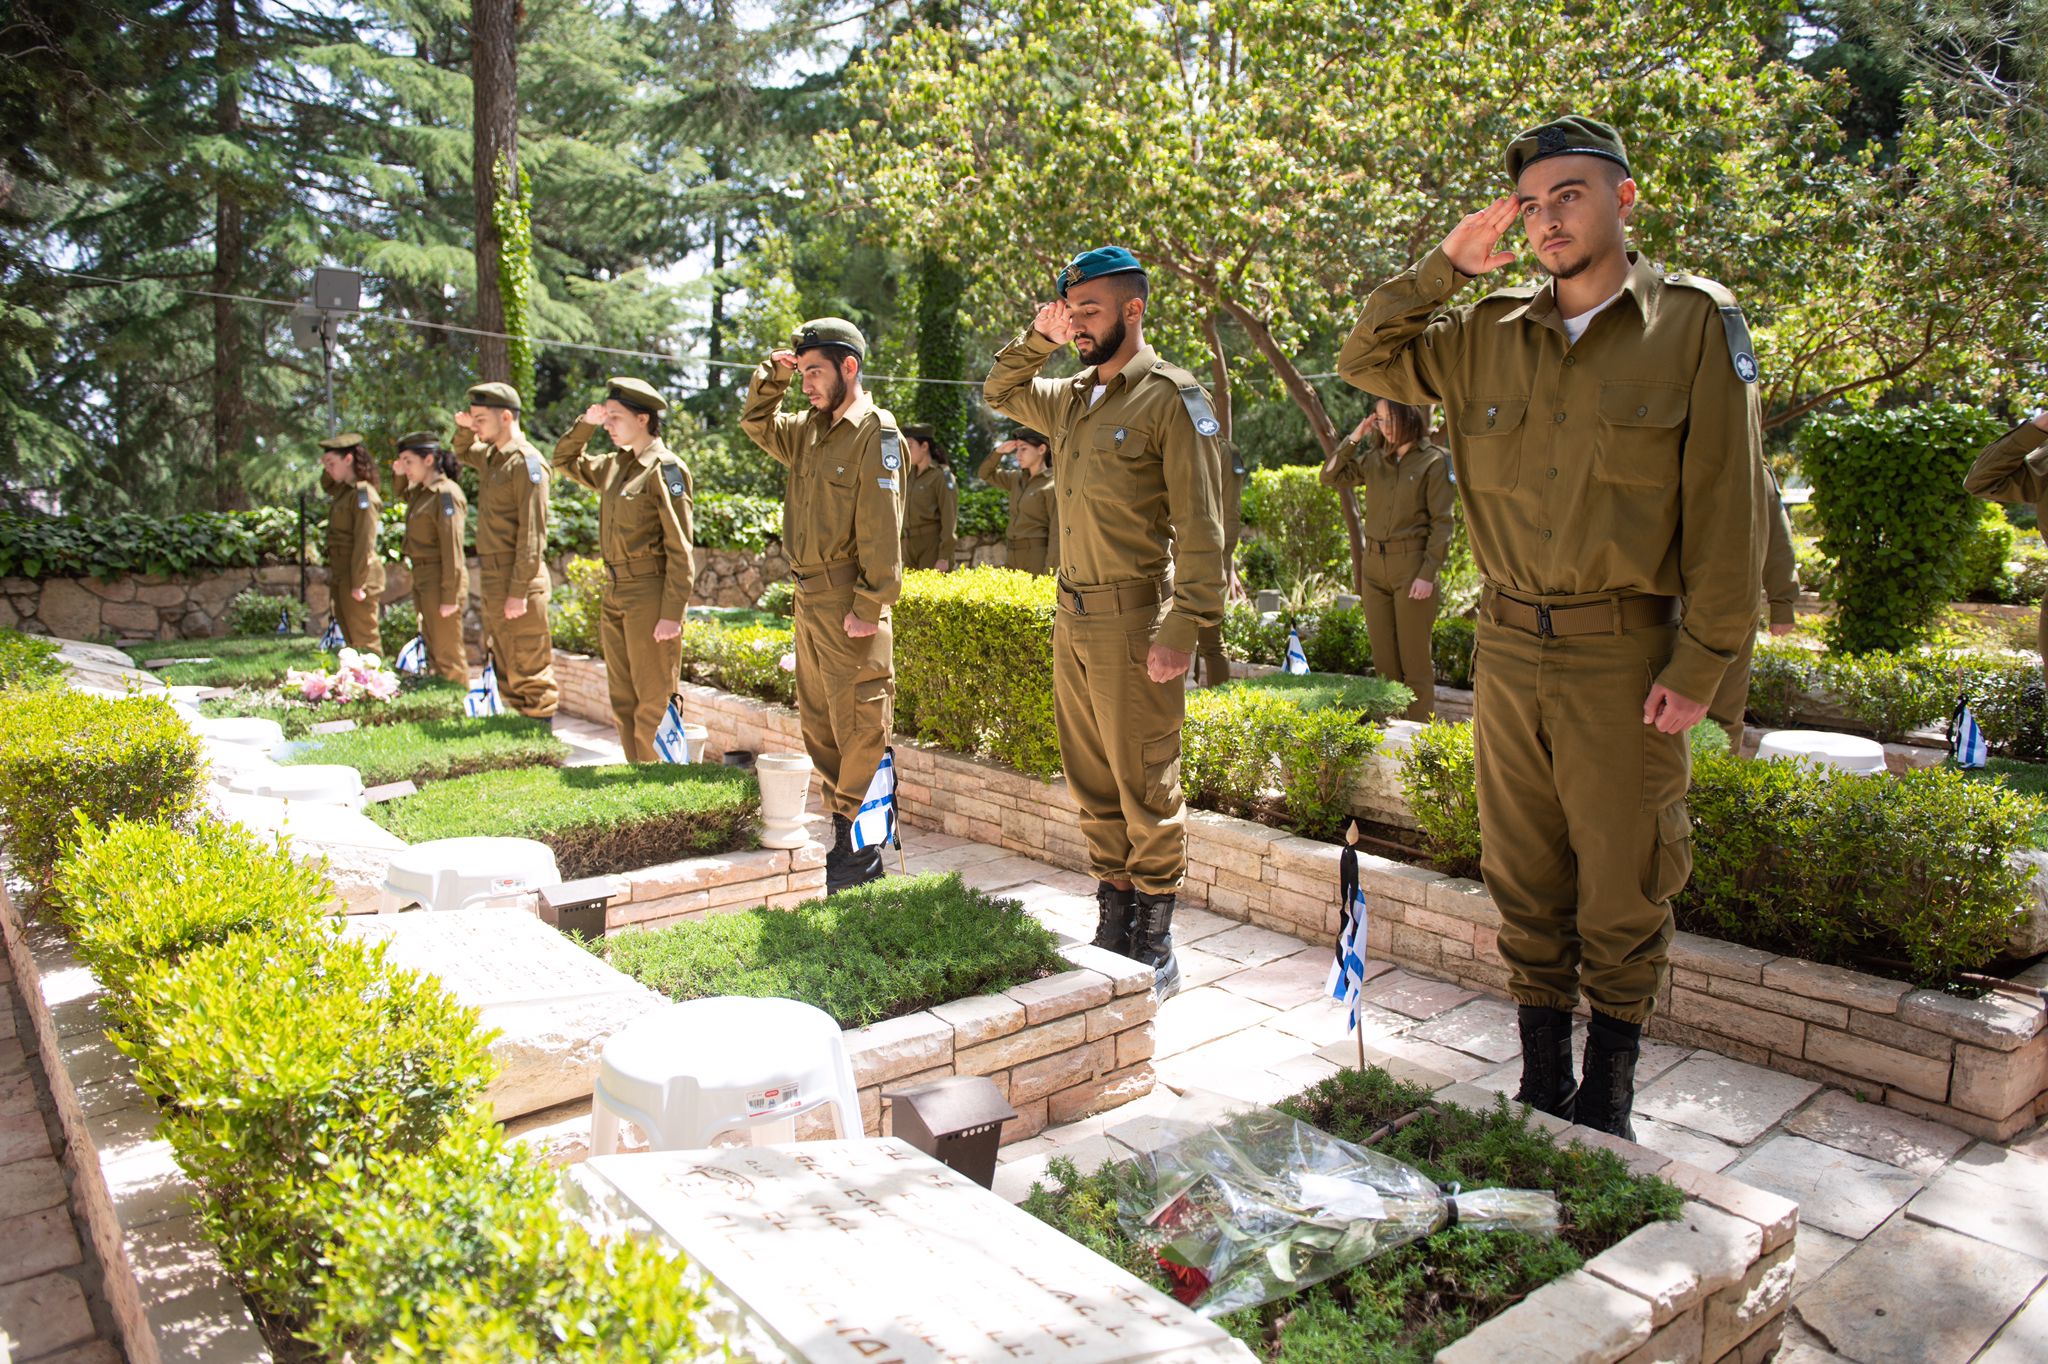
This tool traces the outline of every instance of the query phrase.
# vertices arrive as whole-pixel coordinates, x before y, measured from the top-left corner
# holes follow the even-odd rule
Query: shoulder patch
[[[441,512],[445,516],[451,516],[455,513],[456,507],[454,493],[444,491],[439,496]]]
[[[884,426],[880,431],[882,464],[885,469],[892,471],[896,470],[901,466],[900,435],[895,427]]]
[[[1670,286],[1691,289],[1704,294],[1713,302],[1721,317],[1732,363],[1738,378],[1746,385],[1757,383],[1760,372],[1746,320],[1732,293],[1716,281],[1690,273],[1675,272],[1664,275],[1664,282]]]
[[[1183,373],[1186,382],[1178,384],[1179,395],[1198,435],[1205,438],[1213,438],[1220,433],[1220,423],[1215,416],[1208,397],[1198,383]]]
[[[898,487],[897,480],[892,477],[886,477],[876,479],[879,488],[892,492],[897,491]]]
[[[1242,454],[1234,441],[1229,446],[1230,469],[1233,475],[1240,479],[1246,477],[1248,470]]]
[[[945,484],[948,489],[953,489],[957,488],[957,484],[955,476],[951,470],[947,470],[945,474]]]
[[[540,457],[536,454],[526,454],[524,458],[530,482],[537,484],[544,482],[546,475],[546,468]]]
[[[370,493],[365,489],[359,489],[357,497],[357,505],[359,509],[368,509],[370,506]]]
[[[662,465],[660,470],[663,483],[671,497],[678,498],[686,497],[688,491],[688,485],[685,473],[681,466]]]

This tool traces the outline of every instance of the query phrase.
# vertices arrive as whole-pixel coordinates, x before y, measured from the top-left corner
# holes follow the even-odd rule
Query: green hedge
[[[1242,522],[1273,555],[1282,584],[1298,583],[1318,575],[1336,576],[1340,581],[1349,581],[1349,543],[1338,492],[1321,485],[1317,467],[1294,465],[1253,470],[1243,492]]]
[[[1823,698],[1856,726],[1887,741],[1901,739],[1914,730],[1944,727],[1959,696],[1967,697],[1991,748],[1997,753],[2030,761],[2048,760],[2048,705],[2044,705],[2041,668],[2030,660],[1992,655],[1957,655],[1938,649],[1862,655],[1821,654],[1789,640],[1759,640],[1753,661],[1747,710],[1764,726],[1785,727],[1808,723],[1826,727],[1838,722],[1818,704]]]
[[[897,688],[895,711],[897,729],[936,746],[1000,761],[1033,776],[1048,777],[1059,771],[1059,751],[1053,715],[1052,627],[1057,593],[1052,577],[987,567],[941,574],[933,571],[906,572],[903,592],[893,611]]]
[[[228,636],[276,637],[281,614],[288,625],[287,635],[299,635],[305,633],[308,616],[307,607],[295,596],[264,593],[251,589],[238,593],[229,603],[223,617]]]
[[[572,750],[553,735],[549,722],[506,713],[498,716],[369,726],[342,733],[309,736],[302,747],[277,759],[284,764],[337,764],[355,768],[368,786],[408,780],[425,783],[507,768],[564,765]]]
[[[1007,534],[1009,495],[1005,490],[985,487],[969,488],[963,486],[958,491],[956,534],[963,537],[970,536],[1001,538]]]
[[[797,999],[821,1008],[845,1028],[860,1027],[972,995],[995,993],[1070,968],[1057,951],[1059,939],[1016,904],[970,888],[955,874],[884,880],[790,910],[762,908],[608,938],[602,948],[614,967],[676,1000],[723,996]]]
[[[1980,500],[1974,504],[1974,515],[1963,530],[1955,578],[1947,590],[1951,601],[1979,600],[2003,602],[2014,600],[2016,588],[2008,572],[2008,564],[2013,554],[2016,536],[2002,505]]]
[[[65,675],[66,669],[59,657],[59,647],[49,639],[0,627],[0,690],[11,688],[34,690],[53,685]]]
[[[564,565],[566,584],[552,593],[549,606],[552,643],[557,649],[599,657],[602,652],[601,625],[602,594],[607,575],[601,559],[577,556],[569,558]]]
[[[1408,689],[1377,680],[1319,677],[1312,675],[1239,682],[1189,693],[1182,735],[1181,781],[1189,804],[1243,817],[1264,819],[1310,836],[1334,837],[1349,816],[1354,785],[1365,763],[1378,751],[1384,733],[1378,721],[1407,705]]]
[[[1472,725],[1466,722],[1452,723],[1436,720],[1422,727],[1401,759],[1401,779],[1407,801],[1435,864],[1447,874],[1477,879],[1480,873],[1481,841],[1479,831]]]
[[[729,626],[721,622],[691,619],[684,624],[681,640],[684,677],[738,694],[791,705],[795,698],[795,676],[781,667],[781,659],[794,649],[792,628],[766,625]],[[897,658],[900,671],[904,654],[899,643]]]
[[[1268,620],[1249,603],[1236,601],[1227,607],[1224,628],[1225,650],[1231,659],[1272,666],[1284,666],[1289,631],[1297,631],[1312,671],[1363,675],[1371,671],[1371,652],[1362,610],[1325,605],[1302,610],[1283,609]],[[1471,687],[1476,634],[1476,623],[1459,616],[1439,616],[1432,628],[1432,654],[1436,680],[1445,686]]]
[[[297,508],[268,507],[251,511],[218,513],[200,512],[165,518],[126,513],[107,516],[47,516],[0,511],[0,575],[31,578],[90,577],[107,580],[129,573],[167,575],[236,567],[254,567],[266,560],[297,559]]]

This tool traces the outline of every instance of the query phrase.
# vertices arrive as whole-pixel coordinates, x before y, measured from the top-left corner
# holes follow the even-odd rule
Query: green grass
[[[1230,686],[1285,694],[1304,710],[1339,709],[1363,713],[1376,722],[1401,714],[1413,700],[1413,693],[1404,685],[1379,678],[1329,673],[1288,674],[1283,672],[1235,681]]]
[[[282,683],[288,670],[332,669],[335,657],[321,649],[316,639],[304,636],[256,636],[246,637],[158,642],[130,646],[124,651],[139,664],[170,658],[209,659],[203,663],[178,664],[152,671],[168,685],[191,685],[225,687],[273,687]]]
[[[1970,780],[1994,782],[2022,794],[2048,799],[2048,764],[2033,763],[2008,758],[1992,757],[1987,768],[1965,771],[1964,776]],[[2031,841],[2036,848],[2048,848],[2048,811],[2035,819]]]
[[[862,1026],[968,996],[995,992],[1069,968],[1057,951],[1058,938],[1015,904],[966,887],[957,874],[885,880],[791,910],[761,908],[655,930],[623,933],[607,939],[603,951],[615,967],[676,1000],[725,995],[798,999],[824,1010],[845,1027]]]
[[[692,606],[689,610],[690,620],[701,620],[728,628],[739,628],[751,626],[789,627],[791,618],[753,607],[720,607]]]
[[[551,846],[564,880],[638,868],[703,855],[758,846],[759,789],[752,774],[718,765],[649,764],[561,768],[515,768],[438,781],[415,795],[369,807],[369,816],[410,843],[461,836],[499,836],[535,839]]]
[[[330,701],[310,702],[288,697],[275,690],[241,690],[234,695],[201,702],[199,709],[203,715],[260,717],[277,721],[288,739],[306,738],[315,724],[349,717],[364,727],[409,723],[467,720],[464,708],[465,686],[438,678],[404,678],[400,692],[388,701],[365,697],[351,702]]]
[[[1396,1250],[1283,1300],[1218,1318],[1262,1360],[1302,1364],[1426,1364],[1438,1350],[1651,1221],[1675,1218],[1683,1206],[1683,1193],[1663,1180],[1636,1176],[1611,1152],[1560,1145],[1503,1099],[1491,1110],[1472,1110],[1444,1104],[1378,1143],[1374,1149],[1418,1167],[1442,1185],[1552,1190],[1561,1203],[1562,1229],[1556,1238],[1453,1228]],[[1116,1224],[1118,1167],[1111,1165],[1085,1177],[1063,1158],[1049,1166],[1054,1183],[1035,1185],[1023,1208],[1155,1286],[1172,1291],[1156,1261]],[[1360,1142],[1384,1125],[1431,1102],[1429,1092],[1376,1070],[1342,1072],[1277,1105],[1283,1112],[1341,1138]]]
[[[356,768],[368,786],[407,780],[423,783],[500,769],[562,765],[570,754],[569,746],[554,737],[548,722],[510,714],[478,719],[411,721],[359,728],[350,732],[308,736],[307,746],[279,760],[288,764],[339,764]]]

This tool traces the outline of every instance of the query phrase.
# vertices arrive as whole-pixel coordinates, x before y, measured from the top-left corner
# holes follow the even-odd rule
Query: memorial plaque
[[[310,733],[323,735],[345,733],[353,731],[358,728],[358,722],[350,717],[316,723],[310,726]]]
[[[647,1220],[678,1245],[800,1359],[816,1364],[951,1364],[955,1361],[1062,1361],[1066,1364],[1121,1364],[1125,1361],[1249,1361],[1253,1356],[1218,1326],[898,1139],[594,1157],[587,1171],[618,1197],[613,1212]]]
[[[364,794],[367,803],[380,803],[394,799],[417,794],[418,788],[410,779],[368,787]]]

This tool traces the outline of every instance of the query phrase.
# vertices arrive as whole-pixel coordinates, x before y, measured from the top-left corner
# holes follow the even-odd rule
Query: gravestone
[[[462,910],[409,912],[351,919],[346,930],[366,941],[388,943],[388,961],[437,978],[459,1002],[480,1009],[482,1026],[501,1033],[490,1049],[501,1071],[484,1093],[500,1121],[590,1096],[604,1043],[616,1032],[666,1000],[587,951],[525,909],[488,907]]]
[[[284,837],[295,859],[314,866],[324,863],[328,880],[345,913],[354,914],[376,913],[392,854],[408,846],[401,838],[354,809],[233,792],[216,785],[207,796],[215,813],[262,835]]]
[[[917,1364],[989,1359],[1095,1364],[1250,1361],[1249,1351],[1219,1327],[949,1168],[893,1138],[594,1157],[579,1171],[574,1188],[609,1221],[654,1228],[729,1293],[793,1358],[813,1364],[862,1364],[881,1359]]]

